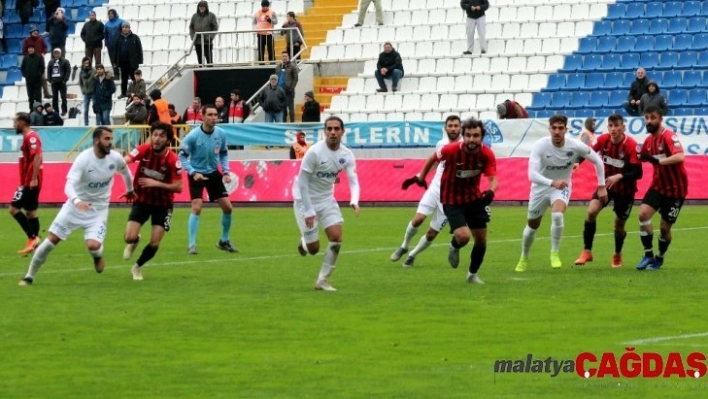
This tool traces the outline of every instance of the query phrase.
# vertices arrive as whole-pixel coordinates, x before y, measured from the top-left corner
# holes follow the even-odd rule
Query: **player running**
[[[124,158],[126,163],[139,162],[140,164],[135,175],[134,184],[137,199],[133,205],[126,228],[125,237],[126,247],[123,255],[125,260],[129,260],[137,247],[140,237],[139,233],[142,225],[150,218],[152,229],[149,243],[145,246],[140,256],[132,267],[131,272],[134,280],[138,281],[143,279],[142,268],[156,253],[164,234],[170,230],[173,209],[174,193],[182,192],[183,186],[181,164],[175,152],[169,150],[169,145],[174,138],[173,127],[169,124],[157,121],[150,126],[151,142],[138,146]]]

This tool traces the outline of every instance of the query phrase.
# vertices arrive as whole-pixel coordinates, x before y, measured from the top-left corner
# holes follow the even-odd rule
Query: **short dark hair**
[[[449,124],[447,123],[454,120],[461,121],[461,118],[457,115],[453,114],[448,116],[445,121],[445,125]]]
[[[336,121],[340,124],[340,128],[343,130],[345,129],[344,126],[344,122],[340,117],[334,116],[329,116],[324,122],[324,126],[326,126],[328,122],[332,121]]]
[[[28,125],[32,124],[31,123],[31,121],[29,113],[25,112],[19,112],[17,113],[16,114],[15,119],[19,121],[24,122]]]
[[[620,122],[624,123],[624,119],[622,115],[617,113],[612,113],[608,118],[608,123],[611,122]]]
[[[176,108],[174,104],[168,104],[168,110],[173,110],[173,112]]]
[[[296,14],[293,12],[291,11],[286,14],[286,15],[292,17],[290,18],[296,19]]]
[[[170,124],[159,121],[156,121],[151,124],[150,128],[150,132],[151,134],[156,130],[160,130],[164,131],[167,136],[168,140],[168,141],[172,141],[174,137],[174,133],[173,126]]]
[[[95,141],[95,139],[100,139],[100,138],[105,130],[106,131],[112,133],[113,131],[109,128],[106,126],[97,126],[93,132],[92,137]]]
[[[567,126],[568,119],[566,115],[560,114],[554,114],[556,115],[552,115],[549,119],[549,125],[552,125],[557,123],[561,123],[565,126]]]
[[[660,116],[664,116],[663,115],[660,108],[656,106],[652,105],[653,106],[649,106],[643,110],[643,115],[654,113],[656,113],[660,115]]]
[[[203,105],[201,110],[202,114],[202,115],[206,115],[207,110],[211,108],[212,109],[216,110],[218,114],[218,110],[217,107],[213,104],[206,104],[208,105]]]
[[[240,97],[241,95],[241,91],[237,89],[235,89],[231,91],[231,95],[232,94],[236,95]]]
[[[486,132],[485,126],[483,121],[473,118],[468,118],[462,123],[461,130],[464,134],[465,131],[469,129],[480,128],[483,137],[485,136]]]
[[[393,47],[391,42],[388,42],[388,41],[384,43],[384,46],[389,45]]]

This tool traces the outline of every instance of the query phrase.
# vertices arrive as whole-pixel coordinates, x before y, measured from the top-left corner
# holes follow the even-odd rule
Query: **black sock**
[[[671,242],[671,240],[665,240],[661,238],[658,241],[658,246],[659,252],[658,257],[663,258]]]
[[[627,234],[625,230],[624,232],[621,233],[615,232],[614,236],[615,238],[615,253],[617,254],[621,254],[624,242]]]
[[[583,234],[584,242],[584,248],[589,251],[593,250],[592,249],[593,242],[596,231],[596,221],[585,221]]]
[[[477,273],[481,266],[485,255],[486,249],[486,245],[474,245],[471,252],[471,260],[469,268],[469,272],[473,274]]]
[[[141,267],[151,259],[153,258],[156,253],[158,249],[158,247],[153,247],[149,245],[146,245],[136,263],[140,267]]]
[[[38,237],[39,235],[40,229],[40,225],[39,218],[28,218],[28,221],[33,237]]]
[[[454,236],[453,237],[451,240],[451,243],[452,247],[458,249],[463,247],[465,245],[461,245],[458,243],[457,242]]]
[[[649,234],[643,235],[642,236],[640,232],[640,237],[642,244],[644,248],[645,255],[648,256],[653,257],[653,234]]]
[[[22,229],[24,231],[28,238],[32,238],[31,228],[29,224],[28,219],[25,214],[24,212],[20,211],[13,215],[13,216]]]

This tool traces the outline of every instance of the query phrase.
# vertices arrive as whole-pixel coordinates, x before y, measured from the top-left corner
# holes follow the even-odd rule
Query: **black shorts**
[[[20,209],[24,209],[28,211],[33,211],[38,209],[39,201],[39,196],[40,188],[34,188],[34,189],[27,187],[23,186],[19,186],[15,192],[12,199],[11,204],[12,207]]]
[[[634,198],[624,196],[620,196],[608,190],[608,203],[603,205],[603,208],[607,206],[610,202],[613,202],[613,210],[616,215],[618,219],[626,221],[630,216],[634,201]],[[598,194],[596,190],[591,198],[594,200],[599,200]]]
[[[132,207],[128,220],[131,221],[136,222],[142,225],[149,219],[151,219],[151,226],[162,226],[166,232],[170,230],[172,211],[173,211],[171,207],[163,206],[158,206],[135,202]]]
[[[671,224],[676,222],[685,199],[686,198],[673,198],[665,196],[661,194],[651,187],[646,193],[641,203],[648,205],[660,213],[662,219]]]
[[[458,228],[465,226],[467,226],[471,229],[485,229],[491,217],[491,211],[490,207],[485,205],[481,200],[476,202],[464,205],[443,205],[443,209],[449,223],[451,231],[452,232]]]
[[[223,176],[219,171],[204,175],[209,179],[201,181],[195,181],[191,175],[188,178],[191,199],[203,199],[202,195],[205,188],[210,200],[212,202],[224,197],[228,197],[228,193],[223,182]]]

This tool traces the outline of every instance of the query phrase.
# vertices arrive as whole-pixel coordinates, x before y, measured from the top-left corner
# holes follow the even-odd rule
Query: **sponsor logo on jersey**
[[[89,182],[88,184],[88,188],[93,189],[101,189],[106,187],[111,183],[112,179],[112,177],[107,180],[102,182]]]
[[[481,170],[457,170],[456,173],[456,177],[461,179],[474,177],[477,176],[481,174]]]
[[[165,179],[165,175],[164,174],[154,170],[147,168],[141,168],[141,172],[146,176],[152,178],[156,180],[160,180],[161,181]]]
[[[557,166],[553,165],[550,165],[546,167],[546,170],[552,171],[555,170],[565,170],[569,168],[573,165],[573,162],[571,160],[564,165]]]
[[[317,172],[316,175],[319,178],[329,179],[338,177],[339,171],[335,172]]]
[[[605,164],[619,168],[623,168],[625,164],[624,160],[619,159],[615,159],[608,156],[603,156],[603,161]]]

